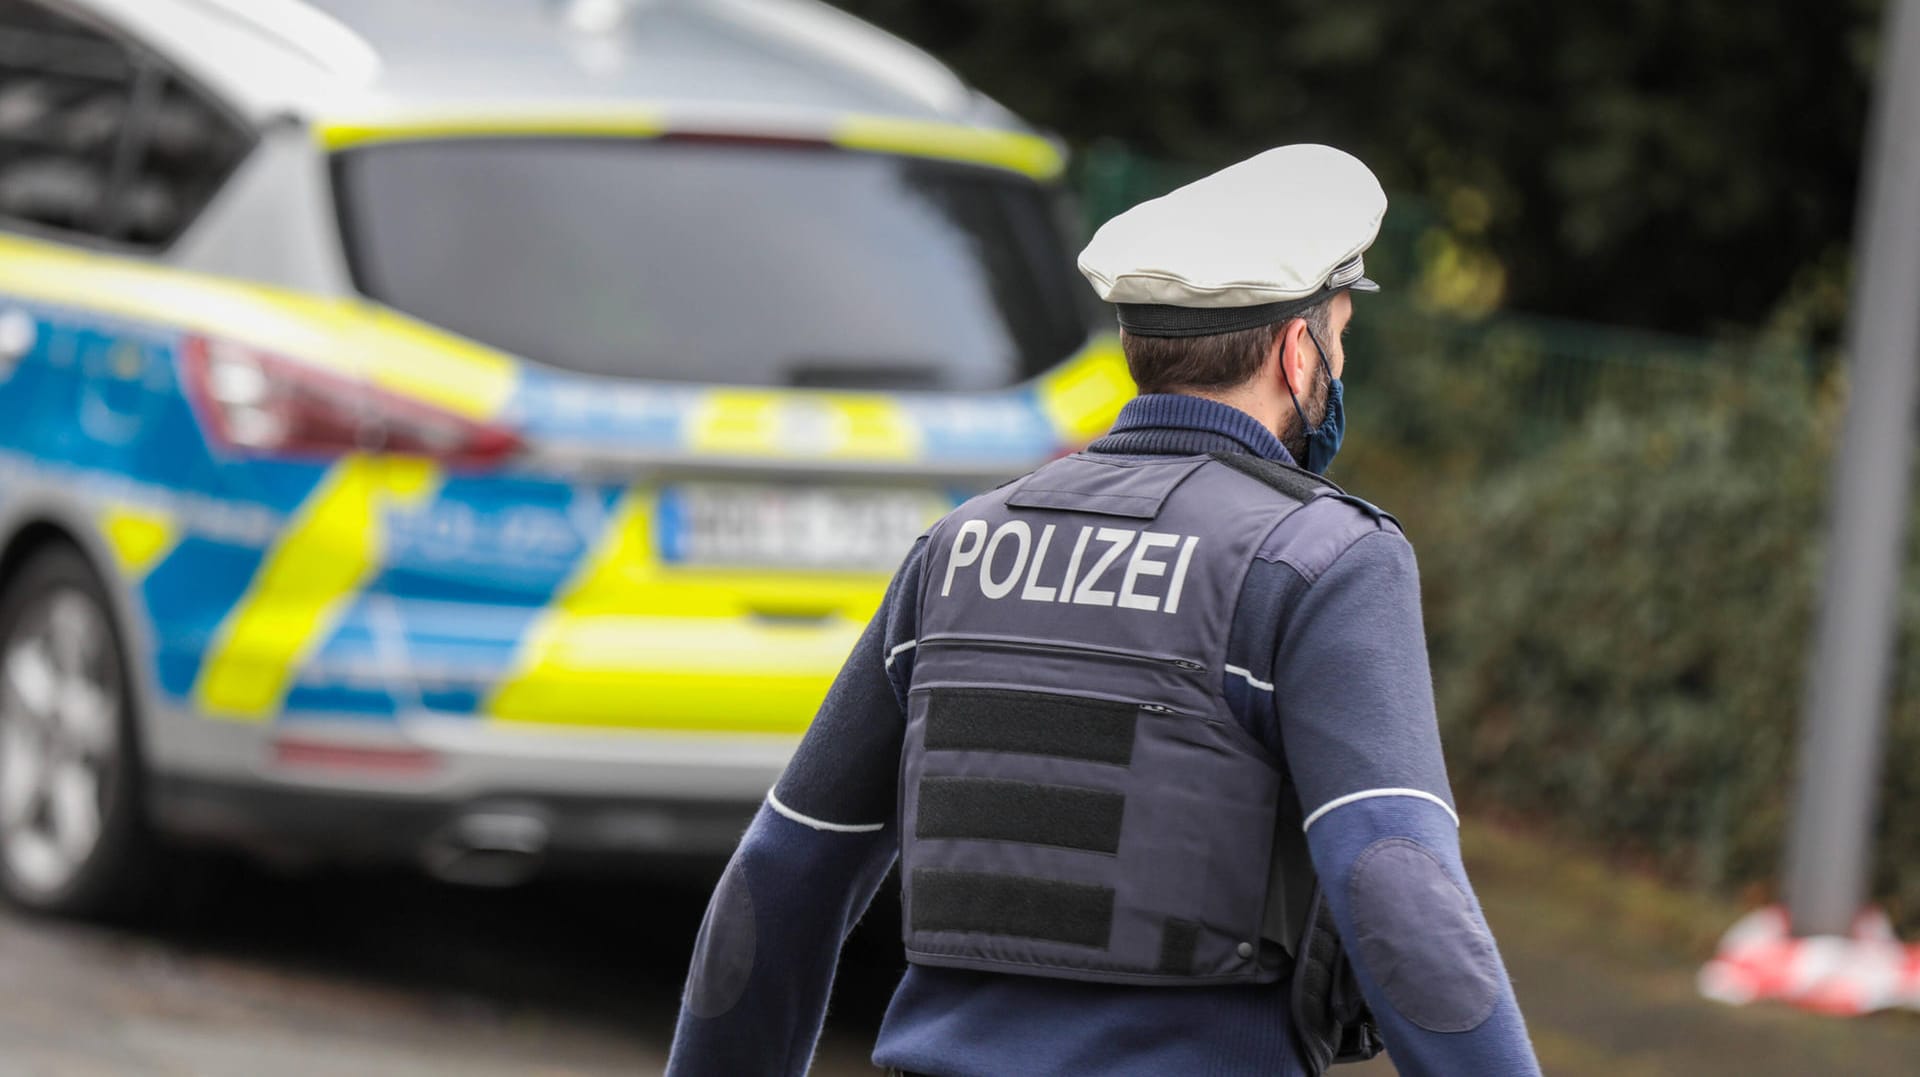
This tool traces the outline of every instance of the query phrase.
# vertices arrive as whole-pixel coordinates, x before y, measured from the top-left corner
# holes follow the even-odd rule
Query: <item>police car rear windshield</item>
[[[1085,344],[1090,320],[1085,287],[1069,262],[1051,195],[1023,177],[982,168],[830,148],[759,143],[522,138],[381,144],[344,152],[336,160],[336,183],[355,281],[364,293],[419,318],[535,361],[590,374],[747,385],[891,389],[986,389],[1010,385],[1047,369]]]

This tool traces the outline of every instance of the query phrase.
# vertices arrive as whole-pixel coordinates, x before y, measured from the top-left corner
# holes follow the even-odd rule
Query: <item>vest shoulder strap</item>
[[[1395,529],[1404,532],[1404,527],[1396,517],[1365,500],[1348,493],[1342,487],[1322,477],[1295,466],[1242,453],[1211,453],[1210,458],[1254,479],[1292,499],[1302,503],[1325,496],[1350,504],[1377,522],[1391,523]]]
[[[1322,477],[1295,466],[1245,453],[1220,453],[1209,454],[1212,459],[1262,483],[1293,500],[1304,503],[1326,492],[1345,494],[1341,488]]]

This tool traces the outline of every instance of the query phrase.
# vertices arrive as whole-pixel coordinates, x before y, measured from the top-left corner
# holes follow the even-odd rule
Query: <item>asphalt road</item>
[[[176,909],[135,930],[36,919],[0,909],[0,1075],[188,1074],[209,1077],[369,1077],[654,1074],[662,1069],[680,982],[712,879],[687,877],[646,882],[548,883],[509,892],[452,888],[409,875],[332,872],[297,878],[236,865],[198,878]],[[1734,1009],[1703,1001],[1692,990],[1693,973],[1736,908],[1624,876],[1606,861],[1477,824],[1468,827],[1468,859],[1548,1073],[1561,1077],[1768,1077],[1911,1077],[1920,1054],[1920,1014],[1888,1014],[1860,1022],[1817,1018],[1775,1006]],[[881,937],[893,918],[880,914],[847,955],[815,1075],[876,1077],[865,1055],[899,965]],[[1391,1077],[1391,1064],[1342,1068],[1341,1077]]]
[[[0,911],[0,1075],[180,1074],[291,1077],[532,1074],[553,1075],[654,1074],[661,1071],[689,948],[705,903],[706,883],[696,879],[644,884],[551,884],[504,892],[457,889],[402,875],[328,874],[292,879],[237,865],[207,880],[184,908],[136,930],[67,923]],[[829,1075],[878,1073],[865,1063],[866,1046],[895,972],[883,952],[851,963],[814,1072]]]

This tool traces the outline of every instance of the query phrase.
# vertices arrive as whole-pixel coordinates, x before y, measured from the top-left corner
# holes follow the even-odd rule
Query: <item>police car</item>
[[[779,770],[912,538],[957,501],[1094,436],[1132,390],[1112,339],[1093,330],[1059,228],[1058,149],[924,55],[845,15],[807,1],[0,0],[0,887],[26,906],[87,913],[125,898],[158,844],[191,841],[327,857],[415,858],[445,878],[504,884],[570,858],[725,852]]]

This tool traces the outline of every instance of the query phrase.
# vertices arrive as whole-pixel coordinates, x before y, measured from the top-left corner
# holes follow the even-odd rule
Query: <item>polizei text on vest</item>
[[[987,598],[996,600],[1013,596],[1028,602],[1055,602],[1176,613],[1199,536],[1104,526],[1081,526],[1070,539],[1054,524],[1044,525],[1036,535],[1027,521],[1009,520],[990,532],[987,521],[975,519],[962,522],[955,530],[940,595],[948,596],[963,568]]]

